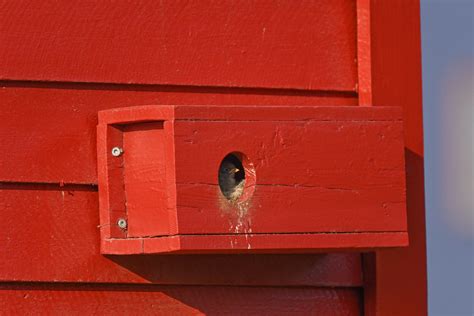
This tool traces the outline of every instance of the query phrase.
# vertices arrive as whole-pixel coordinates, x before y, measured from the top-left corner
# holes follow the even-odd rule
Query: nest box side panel
[[[300,121],[228,121],[176,121],[176,158],[179,234],[280,233],[325,232],[361,232],[406,231],[404,163],[403,150],[403,130],[401,121],[336,121],[320,121],[316,120]],[[252,177],[253,187],[245,187],[243,192],[252,191],[250,196],[233,201],[226,198],[219,188],[217,171],[222,160],[226,155],[233,152],[243,154],[252,165],[246,180]]]

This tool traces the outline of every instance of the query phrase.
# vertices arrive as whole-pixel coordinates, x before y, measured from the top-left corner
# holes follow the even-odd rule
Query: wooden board
[[[4,154],[0,155],[0,181],[13,182],[72,183],[93,184],[97,183],[96,164],[96,138],[97,112],[104,109],[147,104],[190,104],[221,105],[225,104],[258,106],[259,105],[296,105],[300,106],[313,105],[356,105],[357,99],[352,95],[299,93],[281,90],[216,89],[204,88],[180,88],[75,84],[39,84],[3,83],[0,92],[0,138],[0,151]]]
[[[0,220],[3,224],[0,234],[0,247],[2,255],[0,262],[0,281],[50,281],[73,282],[126,283],[192,284],[286,286],[360,286],[362,282],[360,254],[272,255],[207,255],[157,256],[104,256],[100,254],[98,197],[95,189],[88,186],[53,185],[0,184]]]
[[[49,315],[87,315],[91,314],[110,315],[195,315],[199,314],[212,315],[354,315],[360,315],[360,293],[359,289],[335,288],[290,288],[230,287],[169,286],[165,287],[151,286],[120,286],[55,284],[36,284],[15,283],[11,284],[0,284],[0,305],[4,314],[30,314],[40,311]]]
[[[370,63],[365,63],[362,68],[364,81],[360,76],[361,92],[360,105],[378,106],[383,105],[402,105],[404,109],[404,134],[407,177],[407,200],[408,228],[410,239],[410,246],[405,248],[382,251],[365,258],[366,291],[365,302],[367,315],[411,315],[415,316],[427,314],[427,290],[424,183],[422,94],[421,73],[421,54],[420,9],[418,0],[405,1],[358,0],[359,17],[364,34],[358,35],[362,40],[360,48],[366,47],[359,59],[370,59]],[[364,21],[363,16],[369,12],[369,19]]]
[[[356,51],[356,10],[354,1],[346,0],[293,2],[287,1],[275,2],[270,0],[237,2],[229,1],[160,1],[148,0],[132,6],[128,1],[95,1],[89,2],[63,0],[59,1],[0,1],[0,32],[2,39],[0,50],[0,80],[59,81],[208,86],[285,88],[311,90],[356,91],[357,74]]]

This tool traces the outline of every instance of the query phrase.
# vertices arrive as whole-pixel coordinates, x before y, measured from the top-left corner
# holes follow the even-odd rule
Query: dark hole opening
[[[218,174],[219,186],[222,193],[228,200],[234,201],[238,199],[242,194],[245,182],[245,172],[244,167],[241,160],[237,155],[233,154],[228,154],[222,161],[219,168]]]

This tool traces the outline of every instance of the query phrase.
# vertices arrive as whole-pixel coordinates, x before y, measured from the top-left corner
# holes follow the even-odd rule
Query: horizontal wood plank
[[[354,1],[346,0],[293,2],[255,1],[158,1],[148,0],[132,6],[126,1],[101,1],[83,2],[63,0],[59,1],[0,1],[0,32],[2,39],[0,50],[0,80],[70,81],[75,82],[109,82],[116,83],[283,88],[314,90],[355,91],[357,79],[356,46],[356,10]]]
[[[331,189],[373,188],[377,186],[392,186],[394,190],[404,189],[404,163],[403,122],[394,120],[380,121],[361,118],[356,119],[359,113],[354,110],[353,120],[349,114],[346,120],[339,121],[337,115],[332,116],[333,109],[329,107],[318,108],[326,111],[326,121],[320,121],[309,115],[306,120],[293,120],[292,116],[302,108],[287,108],[287,120],[282,122],[266,118],[256,106],[253,110],[254,121],[216,121],[177,121],[174,128],[176,167],[176,182],[182,184],[203,184],[218,185],[217,171],[222,160],[228,153],[235,152],[244,154],[255,169],[257,185],[317,187]],[[351,112],[352,107],[342,107],[347,110]]]
[[[220,198],[220,191],[218,186],[206,185],[178,185],[178,229],[180,234],[239,233],[276,233],[341,232],[402,232],[407,230],[405,207],[402,188],[383,187],[364,190],[315,188],[311,187],[261,186],[257,188],[251,200],[239,208],[228,204]]]
[[[36,84],[4,83],[0,93],[0,136],[2,140],[0,144],[0,181],[18,182],[65,183],[97,184],[96,163],[96,139],[97,111],[106,109],[147,104],[176,104],[223,105],[228,104],[248,106],[271,105],[302,106],[307,105],[357,105],[357,99],[352,96],[344,97],[328,95],[308,95],[287,91],[276,91],[272,93],[263,90],[221,89],[179,89],[175,87],[143,87],[104,85],[66,84],[56,84],[42,85]],[[197,114],[189,109],[184,115]]]
[[[284,288],[230,287],[168,286],[164,287],[152,286],[104,286],[49,284],[32,284],[24,283],[4,284],[0,283],[0,304],[2,308],[2,313],[11,314],[34,314],[39,311],[52,315],[88,315],[92,314],[109,315],[194,315],[198,314],[213,315],[352,315],[360,315],[361,305],[361,294],[359,289],[335,288]]]
[[[0,184],[0,220],[3,224],[0,233],[0,247],[4,256],[0,262],[0,281],[51,281],[74,282],[125,283],[192,284],[290,286],[358,286],[362,285],[360,254],[268,255],[229,255],[127,256],[104,256],[100,254],[98,194],[88,186],[65,186]]]

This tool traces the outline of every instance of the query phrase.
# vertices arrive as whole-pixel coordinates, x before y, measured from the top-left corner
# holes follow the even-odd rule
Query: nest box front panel
[[[103,247],[103,253],[122,253],[122,247],[127,247],[126,253],[185,252],[249,250],[265,251],[316,250],[335,248],[362,248],[398,246],[407,244],[407,237],[403,131],[401,116],[398,108],[314,107],[257,107],[141,106],[102,112],[99,127],[99,188],[100,192]],[[111,132],[111,126],[119,130],[118,137]]]

